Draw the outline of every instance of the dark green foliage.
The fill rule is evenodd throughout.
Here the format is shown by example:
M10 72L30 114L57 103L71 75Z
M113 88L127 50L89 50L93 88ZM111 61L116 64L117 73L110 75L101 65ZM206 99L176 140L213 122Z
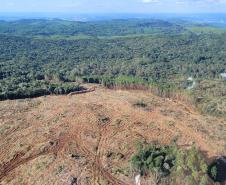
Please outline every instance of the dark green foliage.
M58 20L19 20L21 21L9 22L0 21L0 93L1 99L20 97L33 97L42 94L56 93L61 94L66 92L62 88L58 88L46 87L49 83L61 84L67 82L75 82L80 83L84 82L93 83L98 83L110 88L147 89L151 87L152 92L157 95L163 97L173 97L177 91L183 89L183 80L191 76L197 81L197 87L189 94L193 97L194 103L202 112L219 116L225 117L225 91L225 84L222 79L220 83L214 83L216 87L203 85L203 79L208 79L208 82L215 82L226 69L226 34L222 34L208 33L198 34L188 31L182 26L159 20L121 20L83 23Z
M160 37L150 36L130 38L110 39L97 39L75 40L68 41L64 40L59 40L55 41L49 40L40 40L28 39L17 37L0 36L0 62L1 68L0 75L3 79L13 75L26 75L28 70L34 72L39 71L40 75L33 75L38 79L43 78L44 68L51 73L56 72L61 74L65 78L62 80L73 80L79 76L105 76L109 77L128 76L136 76L142 78L149 79L153 81L158 81L163 79L168 80L172 80L177 76L185 75L186 76L190 75L195 77L204 78L217 78L225 67L225 52L226 48L224 48L226 40L225 36L216 36L212 38L208 35L195 36L195 35L179 35L176 37L164 36ZM201 55L208 56L198 62L196 59L201 57Z
M35 82L25 83L21 83L8 86L8 89L0 89L0 100L12 99L16 99L31 98L37 97L45 95L55 94L58 95L67 94L71 92L82 90L82 86L81 88L79 85L67 83L61 84L63 83L54 84L46 82L38 81L33 81Z
M213 179L214 180L216 181L217 179L217 169L216 165L213 165L210 170L210 175Z
M147 174L152 171L156 172L162 175L163 176L165 176L169 174L173 167L175 162L174 147L168 147L170 146L163 147L155 145L151 145L144 147L140 148L137 154L133 156L131 162L133 167L137 170L142 174Z
M148 145L139 145L138 153L134 155L131 160L131 163L134 169L141 173L143 175L148 175L151 173L156 173L162 177L168 175L170 175L171 182L175 181L177 183L181 181L181 183L195 185L193 184L205 185L210 184L211 180L208 177L208 167L201 153L194 147L188 150L180 149L174 145L170 146Z

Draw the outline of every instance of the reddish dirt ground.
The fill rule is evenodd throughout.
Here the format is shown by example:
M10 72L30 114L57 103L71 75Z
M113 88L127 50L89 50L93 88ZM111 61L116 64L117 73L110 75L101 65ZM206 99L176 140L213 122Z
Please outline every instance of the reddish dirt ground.
M136 150L136 143L143 141L151 142L156 141L162 144L170 144L173 140L177 140L178 145L185 148L190 147L194 144L201 149L208 158L226 154L226 121L208 116L202 116L190 107L180 102L159 98L146 91L135 91L111 90L99 87L93 92L71 96L51 96L22 100L4 101L0 102L0 184L14 185L19 184L25 185L36 184L48 185L53 184L60 185L69 184L70 178L75 183L84 185L97 184L129 185L134 183L129 161ZM144 102L148 105L144 108L133 105L140 101Z

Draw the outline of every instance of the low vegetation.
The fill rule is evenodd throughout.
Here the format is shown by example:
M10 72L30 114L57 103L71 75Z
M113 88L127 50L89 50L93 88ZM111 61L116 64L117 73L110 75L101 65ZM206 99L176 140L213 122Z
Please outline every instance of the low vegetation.
M161 178L169 178L171 182L170 184L181 182L181 184L196 185L194 184L202 185L206 185L211 184L211 180L208 176L208 166L203 157L201 153L194 147L188 150L180 149L174 145L168 146L162 146L154 144L146 144L139 147L138 152L132 157L131 162L133 169L139 173L144 176L149 176L153 177L153 173L158 176L159 181L161 181ZM211 172L214 176L215 174L214 169L212 167Z
M209 114L215 116L223 117L226 118L226 88L225 81L220 79L216 80L206 80L200 81L199 80L198 85L192 93L193 101L194 105L196 105L196 106L200 112Z
M137 170L143 175L147 174L150 172L154 172L158 173L162 176L165 176L170 174L170 172L175 164L174 148L172 147L167 147L169 146L163 147L155 145L150 145L148 146L143 148L139 150L137 154L133 156L131 162L132 162L132 166Z

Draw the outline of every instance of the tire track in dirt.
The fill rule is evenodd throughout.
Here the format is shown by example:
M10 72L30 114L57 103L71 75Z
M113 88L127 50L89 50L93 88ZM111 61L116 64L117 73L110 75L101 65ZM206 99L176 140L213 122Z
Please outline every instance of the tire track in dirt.
M8 154L9 155L11 148L7 146L8 147L4 147L4 145L7 145L9 141L6 139L13 134L15 135L15 131L16 133L19 129L20 131L20 126L18 126L16 127L11 129L6 132L1 139L1 141L3 141L0 147L0 154L1 158L7 158ZM55 110L51 110L53 111L52 117L51 115L47 120L39 122L39 121L34 122L37 124L33 124L32 129L36 127L36 125L44 125L46 123L50 122L64 110L61 108L59 108ZM19 140L17 139L21 139L21 136L20 134L20 138L14 137L10 137L10 143L15 143ZM41 106L39 106L39 109L41 109L36 111L38 112L43 110ZM23 128L23 130L28 129L28 125L27 127ZM22 135L24 136L22 138L26 138L26 135ZM41 105L44 104L43 101ZM26 122L31 122L30 120ZM28 137L30 135L28 134L27 134ZM35 113L34 115L36 115ZM34 142L33 143L34 145Z
M101 125L103 123L99 123L100 125L98 128L99 136L97 143L97 149L95 159L95 163L100 165L102 166L101 158L102 156L103 150L102 152L103 148L103 145L106 144L107 136L107 128L110 123L110 119L108 122L103 125ZM99 182L100 178L100 171L99 173L98 169L94 169L94 183Z
M130 185L120 180L115 177L104 168L101 163L97 156L91 152L84 146L81 138L80 137L79 139L77 134L72 136L77 144L78 148L86 158L87 160L91 161L92 164L97 172L95 172L96 174L99 173L108 181L114 185Z
M94 153L87 149L89 146L85 144L82 138L82 133L79 131L82 129L78 128L72 127L68 130L72 131L66 134L63 140L64 144L68 143L68 141L72 141L72 140L76 142L78 149L86 159L88 161L92 164L94 172L93 170L93 173L94 177L92 178L98 180L100 176L100 175L109 182L113 185L130 185L122 181L115 177L103 167L101 162L100 157L101 156L100 152L102 149L102 145L103 140L107 141L107 130L106 130L109 125L110 124L99 125L99 136L97 144L97 151L98 152ZM65 119L64 121L70 124L71 120Z
M106 146L108 146L107 142L109 139L109 138L113 137L111 134L112 132L121 133L124 131L128 131L130 126L130 124L129 123L125 124L124 123L122 127L118 127L110 128L111 124L112 125L114 118L112 115L111 116L106 113L107 108L100 110L99 112L98 110L99 115L103 115L102 116L111 118L108 122L103 125L100 125L99 128L99 132L100 136L99 138L97 150L96 154L96 158L95 159L97 164L99 164L102 166L101 158L104 156L104 151L106 150ZM111 115L112 114L116 116L117 117L115 118L120 117L120 113L122 112L117 111L113 113L113 111L111 111ZM126 184L125 182L119 182L119 184L121 183ZM98 169L102 174L104 173L99 169ZM108 171L108 175L110 174ZM121 165L116 166L118 167ZM113 165L114 166L115 168L115 165ZM115 115L119 115L117 116ZM103 176L105 175L101 175Z
M98 181L99 181L101 175L105 180L106 180L112 184L115 185L130 185L125 182L122 181L115 177L103 167L101 160L102 155L103 151L103 145L106 144L107 138L108 140L107 133L107 127L109 126L110 122L110 120L107 121L109 122L103 125L100 124L98 127L99 137L97 143L97 150L94 155L94 153L87 149L89 146L84 143L82 137L82 133L78 131L81 129L77 128L72 128L69 130L73 131L66 136L67 139L65 140L72 140L76 142L78 149L86 158L86 160L90 161L92 165L93 169L93 175L94 183ZM104 112L100 111L98 111L99 115L105 115ZM69 121L68 119L67 122Z
M192 109L183 107L182 105L167 101L163 104L155 106L155 102L153 102L153 109L149 111L144 109L133 108L132 103L143 98L149 100L151 94L136 93L125 91L119 92L104 90L97 90L98 92L71 97L67 97L61 96L57 97L39 98L47 101L39 106L39 108L34 110L35 116L42 116L42 119L36 119L33 115L27 116L31 113L26 113L27 118L27 122L32 123L31 128L24 130L14 131L10 129L11 135L7 137L1 142L0 155L1 161L6 161L17 151L18 153L8 162L0 166L0 182L5 177L1 177L2 174L11 178L16 175L11 173L18 167L25 165L18 172L26 175L26 164L42 155L56 154L60 152L57 156L57 160L49 167L58 166L60 162L68 162L68 158L67 151L75 151L85 159L78 162L82 171L87 170L88 172L78 178L82 181L87 177L99 182L104 179L114 185L124 185L131 184L132 179L127 178L122 175L115 175L110 168L122 168L127 164L128 160L118 160L105 158L107 150L114 151L123 149L125 159L129 159L135 151L134 141L143 140L150 142L157 140L164 144L169 143L175 136L179 135L181 144L186 143L197 142L197 146L204 145L200 149L215 150L211 147L215 143L210 139L209 143L204 144L202 143L208 141L201 132L196 131L196 127L193 128L189 126L191 118L196 118L204 123L205 121L199 114L195 114ZM48 152L39 151L37 147L49 141L58 142L57 146L47 147ZM102 125L97 125L98 119L97 113L110 118L110 122ZM33 148L28 153L18 152L20 142ZM163 115L160 110L174 110L173 113L179 111L183 113L179 119L173 114ZM47 170L40 172L43 176L52 177ZM72 168L77 175L79 170L73 166ZM175 122L173 126L168 124L169 120ZM42 137L41 141L34 138L33 133L35 137ZM59 178L55 177L56 182L62 181ZM157 97L158 103L163 101ZM125 143L129 148L123 148ZM8 146L4 143L8 140ZM117 119L121 120L119 125ZM56 116L57 121L53 121ZM28 133L32 133L28 138ZM69 143L75 144L75 147ZM23 132L22 136L19 132ZM30 141L33 137L34 141ZM10 148L14 148L11 152ZM72 158L69 158L70 163ZM89 108L93 106L93 109Z
M1 138L2 142L4 140L9 136L15 133L19 128L19 126L15 128L13 128L7 131L3 134L2 134Z
M27 154L24 152L19 152L15 154L11 160L7 162L0 165L0 182L5 177L11 172L15 169L22 165L23 165L43 155L53 154L57 155L57 154L62 148L64 144L64 143L59 140L56 140L54 143L56 144L52 146L50 145L46 147L41 151L36 153L34 153L27 157L23 157Z

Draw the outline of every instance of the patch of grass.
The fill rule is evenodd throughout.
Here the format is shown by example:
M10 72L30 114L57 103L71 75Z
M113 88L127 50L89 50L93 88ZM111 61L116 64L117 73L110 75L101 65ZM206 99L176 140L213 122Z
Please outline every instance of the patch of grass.
M129 170L130 172L129 168L113 168L112 171L114 174L122 174L126 176L129 176Z

